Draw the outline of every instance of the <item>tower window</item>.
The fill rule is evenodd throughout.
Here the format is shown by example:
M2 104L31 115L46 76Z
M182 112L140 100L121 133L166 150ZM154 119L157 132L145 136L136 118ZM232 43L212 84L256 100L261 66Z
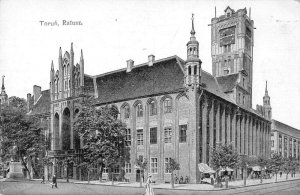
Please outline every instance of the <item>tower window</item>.
M243 96L243 105L245 105L245 96Z
M197 75L197 66L194 66L194 75Z
M188 70L188 75L191 75L191 67L189 65Z
M245 78L243 78L243 87L245 87Z

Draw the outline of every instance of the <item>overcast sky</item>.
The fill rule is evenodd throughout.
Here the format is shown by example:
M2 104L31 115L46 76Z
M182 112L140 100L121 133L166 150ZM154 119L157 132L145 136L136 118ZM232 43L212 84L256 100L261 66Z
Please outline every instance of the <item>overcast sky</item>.
M138 64L146 62L148 54L154 54L159 59L176 55L186 60L186 44L189 39L191 27L191 14L195 13L195 24L196 36L200 46L200 57L203 63L202 68L206 71L212 73L210 42L211 38L209 24L214 14L214 7L216 6L218 16L224 13L224 9L228 5L235 10L247 7L248 13L251 6L251 17L256 28L254 32L253 83L253 108L257 104L262 104L265 87L265 81L268 80L268 87L273 113L273 118L300 129L300 6L300 2L292 0L278 1L220 1L216 0L204 1L166 1L140 1L136 0L126 1L66 0L62 1L56 0L32 0L16 1L0 0L0 74L5 76L5 87L9 96L17 96L25 98L27 93L32 93L33 84L40 85L44 91L49 88L51 60L54 61L55 69L58 69L58 57L59 47L69 51L72 41L74 44L75 62L79 62L80 54L80 49L83 49L85 64L85 74L95 75L126 67L126 60L133 59ZM82 21L83 25L79 26L62 26L62 20ZM52 22L56 20L60 26L41 26L40 20Z

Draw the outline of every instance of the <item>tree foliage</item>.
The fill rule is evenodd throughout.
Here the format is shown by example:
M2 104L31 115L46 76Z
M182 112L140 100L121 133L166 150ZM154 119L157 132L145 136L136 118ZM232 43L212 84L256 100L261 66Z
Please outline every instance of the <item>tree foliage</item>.
M115 167L124 167L125 163L129 161L129 148L125 146L126 130L126 126L121 121L117 119L118 111L115 107L111 106L105 106L98 108L95 107L95 102L93 98L85 98L81 105L82 105L81 110L75 120L74 125L74 129L75 133L79 135L83 140L83 162L81 166L93 167L100 166L102 171L103 166L107 167L111 173Z
M299 164L296 158L288 157L290 158L284 158L283 161L282 169L286 174L286 181L288 178L288 174L291 172L296 170L299 165Z
M268 168L276 174L276 183L277 181L277 176L278 172L282 170L282 166L284 165L284 160L282 156L278 153L273 153L271 156L271 157L268 164Z
M174 188L174 171L176 170L180 170L180 164L175 161L175 159L171 158L170 157L169 163L167 165L167 171L171 172L171 187Z
M148 163L147 159L142 157L143 156L139 156L136 160L135 162L137 166L140 171L140 187L142 187L142 172L143 172L147 169Z
M214 149L213 147L211 162L214 169L218 171L220 169L228 167L233 168L237 167L237 166L239 162L239 157L238 153L234 150L232 145L225 145L217 144L217 145Z
M12 97L8 99L10 103L1 108L0 115L1 120L0 124L2 141L1 142L1 147L2 151L0 155L3 161L16 160L21 161L28 173L30 173L26 163L30 160L32 165L35 173L38 176L37 166L36 168L37 163L35 163L38 158L37 157L41 156L45 150L44 134L41 127L40 123L40 119L34 116L26 115L26 102L24 99L16 97Z

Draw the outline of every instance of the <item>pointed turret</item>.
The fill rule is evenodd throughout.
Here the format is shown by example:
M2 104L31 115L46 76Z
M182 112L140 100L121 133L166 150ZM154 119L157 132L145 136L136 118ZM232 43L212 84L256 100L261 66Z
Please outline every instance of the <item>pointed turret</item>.
M62 77L64 77L63 73L64 75L63 67L62 52L61 46L59 49L59 61L58 59L59 63L59 84L58 86L59 98L63 98L63 90L64 84L63 86L64 82L64 78Z
M267 80L266 82L265 92L265 96L268 96L267 84Z
M73 46L73 42L71 43L70 56L70 68L69 72L70 78L69 82L70 96L73 96L74 95L73 91L74 93L73 87L74 89L73 80L73 75L74 59L74 55Z
M263 98L263 105L265 116L266 118L271 119L272 115L272 110L270 102L270 96L268 95L267 82L266 80L265 94Z
M192 19L191 17L192 22L192 26L190 34L191 34L190 39L186 46L187 46L187 58L185 68L186 77L186 81L185 82L187 86L190 86L199 85L201 81L201 70L200 72L201 66L201 61L199 58L199 43L196 39L195 35L194 18L194 14L192 14Z
M2 84L0 96L0 104L4 104L8 103L8 96L5 91L4 79L5 77L3 74L2 79Z
M81 48L80 64L79 62L80 66L80 86L84 86L84 63L83 52Z
M190 39L190 40L187 44L187 61L199 61L199 52L198 47L199 49L199 43L196 39L195 34L196 33L194 27L194 14L192 14L192 19L191 17L192 23L192 28L190 34L191 34Z
M5 92L4 80L5 76L3 74L2 79L2 87L1 88L2 92L6 93Z

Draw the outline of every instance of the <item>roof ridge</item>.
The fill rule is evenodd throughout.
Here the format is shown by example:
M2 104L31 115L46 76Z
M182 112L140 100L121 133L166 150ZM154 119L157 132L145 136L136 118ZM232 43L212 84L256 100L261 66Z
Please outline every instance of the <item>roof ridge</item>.
M89 77L96 78L106 76L110 74L111 74L124 71L126 70L126 68L123 68L115 70L100 74L92 76ZM154 61L154 64L165 61L173 59L175 59L180 58L178 59L183 60L176 55L172 55L174 56L171 56L164 58L159 59ZM148 62L144 62L146 63L139 64L134 66L133 69L141 67L148 65Z

